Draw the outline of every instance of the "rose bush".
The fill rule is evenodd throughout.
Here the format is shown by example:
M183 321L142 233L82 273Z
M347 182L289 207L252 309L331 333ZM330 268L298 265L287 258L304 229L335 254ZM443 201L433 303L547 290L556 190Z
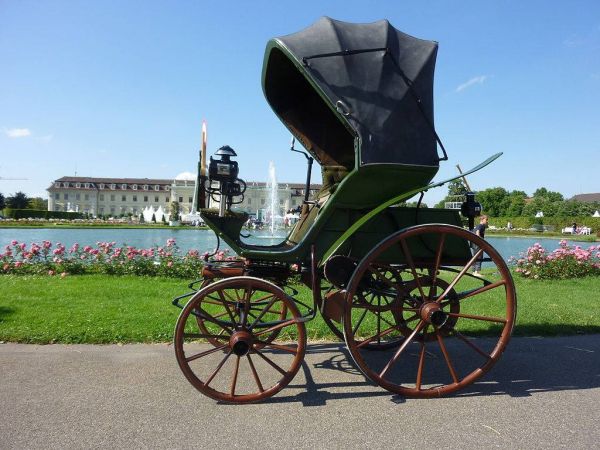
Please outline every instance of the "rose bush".
M570 247L565 240L561 240L559 244L559 248L549 253L537 242L518 258L512 258L508 261L516 266L515 271L524 277L539 279L559 279L576 278L593 275L600 276L600 246L591 246L586 249L579 246Z
M198 278L208 253L201 254L195 249L182 254L174 239L169 239L164 246L156 246L146 249L138 249L128 245L116 246L116 242L98 242L95 247L75 244L68 249L61 243L53 244L49 241L44 241L40 244L34 243L29 245L15 241L5 247L4 253L0 253L0 273L20 274L53 275L65 276L69 274L94 274L159 276L185 278ZM211 259L219 260L228 259L225 251L219 251Z

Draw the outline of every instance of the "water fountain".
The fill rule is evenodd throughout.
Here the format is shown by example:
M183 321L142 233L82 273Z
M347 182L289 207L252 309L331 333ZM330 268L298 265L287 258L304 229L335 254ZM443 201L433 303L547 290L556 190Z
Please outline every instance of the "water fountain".
M273 164L272 160L269 164L269 177L267 183L267 188L269 192L269 206L267 209L267 220L269 223L269 228L271 232L271 236L274 236L276 227L276 221L281 218L279 206L278 186L276 178L274 162Z

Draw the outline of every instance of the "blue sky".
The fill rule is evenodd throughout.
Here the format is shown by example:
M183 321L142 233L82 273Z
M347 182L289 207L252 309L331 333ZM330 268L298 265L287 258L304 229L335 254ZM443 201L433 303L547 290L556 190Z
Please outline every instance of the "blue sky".
M579 193L600 192L598 165L600 143L600 1L563 2L539 1L416 2L363 0L283 2L252 1L11 1L0 1L0 177L28 178L23 181L0 180L0 192L8 195L20 189L30 195L43 195L53 179L76 173L81 176L170 178L184 171L195 171L202 119L207 119L209 153L226 143L238 151L242 179L259 181L267 178L269 161L274 161L279 181L304 182L305 164L302 156L288 152L289 134L265 101L259 84L264 49L269 38L298 31L324 15L351 22L370 22L385 18L405 33L439 42L435 87L435 124L450 156L435 179L454 176L456 163L467 169L500 150L505 156L468 180L475 190L498 186L532 192L541 185L569 196ZM427 193L425 201L431 205L445 195L445 187Z

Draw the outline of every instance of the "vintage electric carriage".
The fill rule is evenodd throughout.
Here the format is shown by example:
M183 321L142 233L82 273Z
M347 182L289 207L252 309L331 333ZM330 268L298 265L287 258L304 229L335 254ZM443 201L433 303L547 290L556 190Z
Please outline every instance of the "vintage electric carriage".
M182 310L175 329L174 346L179 366L192 385L212 399L234 403L254 402L270 397L288 385L303 364L307 340L306 323L319 314L337 337L344 340L354 363L369 380L396 394L414 397L434 397L454 392L474 382L493 366L508 343L515 320L516 294L510 272L497 250L464 227L458 211L398 206L413 196L452 180L431 183L446 153L433 127L433 78L437 43L408 36L384 21L367 24L352 24L323 18L301 32L273 39L267 44L261 81L266 99L282 122L307 151L309 191L311 161L317 160L322 170L322 188L311 200L306 195L299 220L282 243L268 246L250 245L242 239L241 230L248 217L234 208L244 194L245 184L239 177L235 151L225 145L210 162L207 177L205 163L200 164L199 203L207 196L219 201L217 209L201 208L201 215L213 231L237 253L236 260L207 261L201 279L191 285L192 292L173 300ZM480 208L470 194L461 211L471 225ZM296 287L302 282L312 290L312 299L303 298ZM478 259L483 261L482 276L474 276L470 269ZM475 172L498 158L497 154L467 173Z

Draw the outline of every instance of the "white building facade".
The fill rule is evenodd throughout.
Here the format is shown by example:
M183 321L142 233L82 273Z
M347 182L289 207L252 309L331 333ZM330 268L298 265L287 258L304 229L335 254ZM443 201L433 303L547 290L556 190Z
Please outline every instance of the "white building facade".
M157 209L161 206L164 211L170 211L171 203L177 200L181 215L192 214L195 186L195 176L185 173L173 179L73 177L66 176L55 180L48 189L48 211L73 211L98 216L118 217L128 215L139 216L146 207ZM270 206L271 191L264 182L248 182L243 201L232 208L245 212L256 218L264 217L266 211ZM281 213L301 206L304 198L305 185L296 183L278 183L277 202ZM309 195L311 199L321 186L311 184ZM218 202L209 201L209 207L218 207Z

